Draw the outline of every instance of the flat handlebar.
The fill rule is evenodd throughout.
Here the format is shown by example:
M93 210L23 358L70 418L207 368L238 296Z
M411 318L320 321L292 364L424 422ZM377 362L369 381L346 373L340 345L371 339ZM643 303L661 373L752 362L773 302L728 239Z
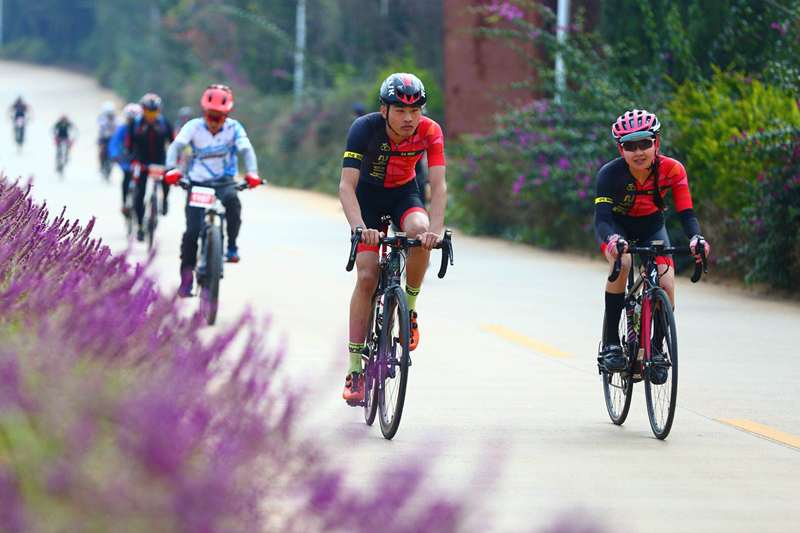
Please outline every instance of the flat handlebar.
M434 248L442 250L442 258L439 272L437 274L440 279L446 275L448 264L453 265L454 261L452 242L452 230L446 229L441 241ZM379 239L379 245L385 245L405 249L417 247L421 247L422 243L416 239L412 239L402 236L394 236L390 237L384 237ZM362 227L358 226L351 237L351 247L347 265L345 270L349 272L354 268L356 258L358 245L360 244L363 231Z

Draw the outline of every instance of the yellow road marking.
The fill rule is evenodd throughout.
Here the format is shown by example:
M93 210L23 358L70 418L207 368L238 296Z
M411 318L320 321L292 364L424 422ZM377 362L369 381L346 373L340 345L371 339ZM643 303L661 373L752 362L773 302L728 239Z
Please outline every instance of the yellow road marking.
M800 437L771 428L748 420L732 419L716 419L717 421L725 424L766 438L770 440L796 448L800 450Z
M559 350L548 345L536 341L526 336L512 330L499 325L481 325L480 327L505 339L547 356L557 358L570 358L574 357L573 355Z
M289 255L299 256L303 255L303 253L299 251L293 249L282 247L276 247L276 251Z

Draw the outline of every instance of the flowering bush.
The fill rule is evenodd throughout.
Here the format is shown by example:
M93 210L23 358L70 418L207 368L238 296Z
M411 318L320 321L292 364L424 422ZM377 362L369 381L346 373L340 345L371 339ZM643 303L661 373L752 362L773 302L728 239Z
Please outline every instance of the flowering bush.
M248 318L204 341L198 334L199 317L180 319L174 300L160 296L143 266L131 266L123 255L116 257L90 235L92 223L83 228L61 215L51 220L47 208L33 203L28 190L0 178L0 402L0 531L189 531L193 532L342 529L371 532L379 527L395 531L454 530L461 524L462 507L443 498L421 495L426 468L394 466L390 490L373 497L345 489L341 473L331 468L316 446L296 436L299 394L281 386L278 371L282 353L264 349L265 326ZM236 339L246 340L237 352L233 347ZM402 510L402 520L395 522L390 518Z
M766 172L759 174L757 183L746 185L745 192L747 204L738 220L738 227L745 238L745 244L723 258L722 262L742 266L746 273L745 280L751 283L764 283L776 288L794 291L800 290L800 127L788 127L755 134L747 141L740 141L740 145L748 145L755 159L767 164Z

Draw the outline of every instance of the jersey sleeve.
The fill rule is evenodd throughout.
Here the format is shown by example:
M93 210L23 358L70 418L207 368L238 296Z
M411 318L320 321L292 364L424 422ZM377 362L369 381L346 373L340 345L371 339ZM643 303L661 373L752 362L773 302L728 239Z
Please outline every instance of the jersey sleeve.
M237 122L235 126L234 141L237 151L245 150L253 147L246 132L241 124Z
M439 124L433 121L431 121L428 131L425 136L426 151L428 162L428 167L441 166L445 166L444 143L442 130Z
M597 178L597 189L595 203L595 209L594 224L598 234L605 243L614 232L612 226L613 218L613 196L615 184L615 177L608 164L599 171Z
M195 126L194 120L190 120L185 124L183 126L177 135L174 140L179 142L185 145L189 145L193 139L193 134Z
M370 135L369 129L367 125L366 116L355 120L351 126L346 141L346 147L343 158L343 168L352 168L360 170L364 154L368 148Z
M674 165L669 171L667 176L672 192L676 207L679 212L684 210L693 208L693 204L688 184L688 177L684 166L679 162L675 161Z

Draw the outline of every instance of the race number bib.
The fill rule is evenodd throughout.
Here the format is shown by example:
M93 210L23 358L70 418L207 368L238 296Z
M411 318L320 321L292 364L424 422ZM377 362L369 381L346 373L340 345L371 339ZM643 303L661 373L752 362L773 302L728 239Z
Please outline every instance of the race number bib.
M208 208L213 206L215 199L215 191L213 188L201 187L192 187L189 204L191 207Z

